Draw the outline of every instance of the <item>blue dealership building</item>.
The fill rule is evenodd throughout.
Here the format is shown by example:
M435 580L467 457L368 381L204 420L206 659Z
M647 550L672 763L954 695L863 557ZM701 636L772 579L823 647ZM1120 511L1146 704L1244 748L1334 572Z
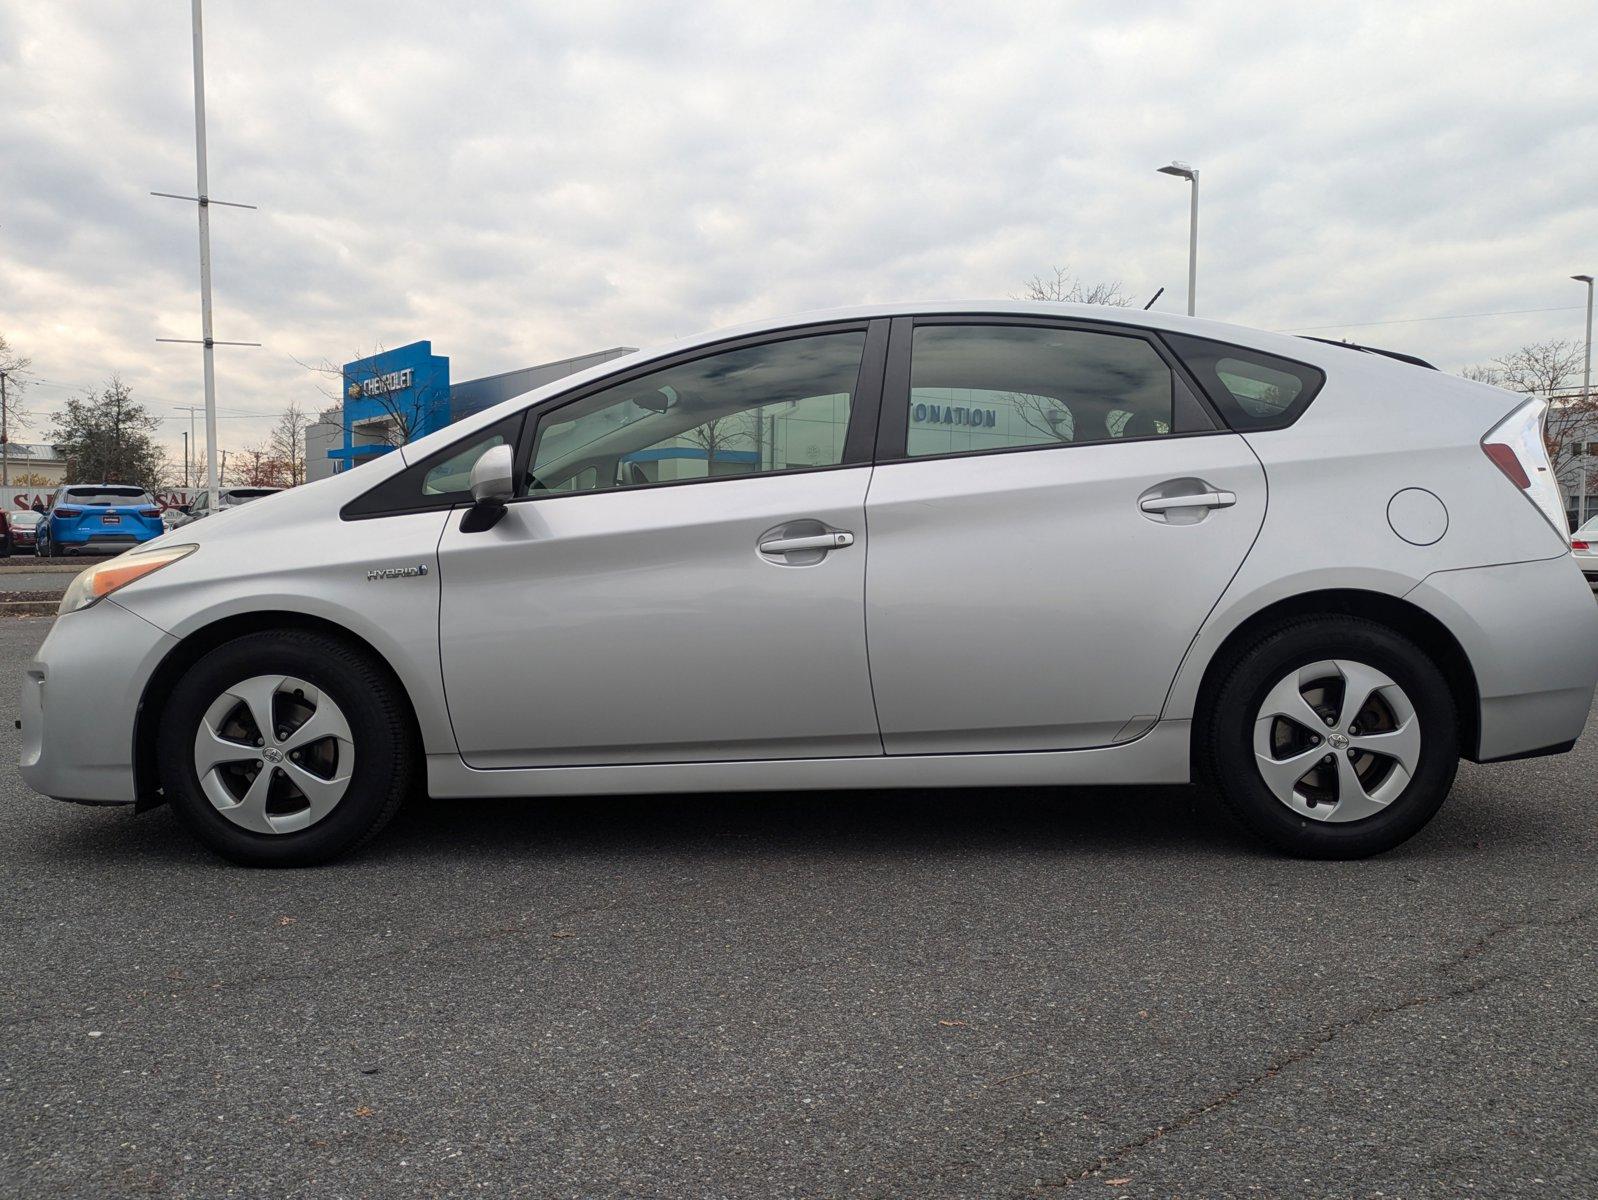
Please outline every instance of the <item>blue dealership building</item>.
M486 408L635 350L631 347L617 347L456 383L451 382L449 358L433 353L431 341L418 341L345 364L341 372L341 404L327 410L306 431L306 477L313 480L353 467Z

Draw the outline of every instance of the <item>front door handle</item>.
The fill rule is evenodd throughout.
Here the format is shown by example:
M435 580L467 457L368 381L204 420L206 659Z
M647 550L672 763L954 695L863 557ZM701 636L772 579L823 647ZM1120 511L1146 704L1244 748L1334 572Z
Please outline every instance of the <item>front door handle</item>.
M1164 497L1151 497L1143 499L1140 503L1141 510L1148 513L1160 513L1176 509L1191 508L1221 508L1233 506L1237 501L1236 493L1228 491L1209 491L1195 494Z
M776 538L758 543L758 550L764 554L783 554L794 552L819 550L823 551L847 547L854 543L854 534L848 531L832 531L822 534Z

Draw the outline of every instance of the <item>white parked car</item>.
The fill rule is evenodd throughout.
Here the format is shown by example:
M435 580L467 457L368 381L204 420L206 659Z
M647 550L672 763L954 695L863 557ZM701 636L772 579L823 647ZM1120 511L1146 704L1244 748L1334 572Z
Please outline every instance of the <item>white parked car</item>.
M209 489L200 491L194 498L187 512L173 523L173 527L179 527L221 511L282 492L284 488L268 486L236 486L218 489L214 496Z
M22 774L35 789L63 800L172 806L200 840L241 863L312 863L351 850L375 834L409 793L452 798L764 789L1212 782L1241 823L1285 852L1344 858L1386 850L1420 830L1447 796L1460 757L1483 762L1568 751L1584 727L1598 675L1598 608L1574 563L1540 434L1542 403L1360 349L1153 313L1029 303L870 307L764 322L619 359L488 410L354 470L182 530L79 575L23 684Z
M1583 525L1572 534L1571 543L1574 559L1594 591L1598 593L1598 518L1594 518Z

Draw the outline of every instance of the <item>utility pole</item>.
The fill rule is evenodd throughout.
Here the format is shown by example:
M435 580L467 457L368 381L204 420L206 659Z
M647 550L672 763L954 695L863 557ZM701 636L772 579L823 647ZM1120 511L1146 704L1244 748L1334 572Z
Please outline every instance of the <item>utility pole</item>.
M215 345L260 346L251 342L217 342L213 337L209 218L209 207L214 204L252 209L256 206L213 200L208 196L208 177L204 90L203 40L201 0L191 0L195 117L197 196L192 197L156 192L151 195L194 201L198 206L199 254L202 330L203 365L207 447L207 478L215 484L218 474L217 422L213 349ZM194 343L193 339L158 338L157 341Z
M176 405L175 408L179 411L185 411L189 414L190 422L190 429L187 435L187 444L193 444L195 440L194 422L196 413L205 411L203 406L183 405Z
M1594 277L1590 275L1577 275L1570 278L1586 285L1587 293L1582 403L1584 410L1591 410L1591 377L1594 299ZM1588 469L1589 455L1584 453L1582 457L1581 494L1578 507L1580 526L1585 526L1588 515L1587 497L1588 493ZM1592 443L1583 444L1583 451L1590 451Z
M7 376L6 371L0 371L0 488L9 487L9 448L7 418L8 414L6 390Z
M184 451L184 487L186 491L190 486L190 460L189 456L190 452L190 434L186 431L182 432Z
M111 460L112 464L112 473L117 477L107 482L125 482L120 477L122 473L122 451L120 421L122 394L119 386L114 396L113 437Z

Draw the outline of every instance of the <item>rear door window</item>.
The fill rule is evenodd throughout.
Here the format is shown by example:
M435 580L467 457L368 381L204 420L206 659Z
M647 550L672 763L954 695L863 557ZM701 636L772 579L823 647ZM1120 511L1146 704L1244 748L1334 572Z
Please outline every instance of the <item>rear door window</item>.
M928 324L915 327L912 344L909 401L905 419L905 455L912 458L1154 438L1212 429L1187 387L1151 343L1138 335L1056 327L1003 324Z

